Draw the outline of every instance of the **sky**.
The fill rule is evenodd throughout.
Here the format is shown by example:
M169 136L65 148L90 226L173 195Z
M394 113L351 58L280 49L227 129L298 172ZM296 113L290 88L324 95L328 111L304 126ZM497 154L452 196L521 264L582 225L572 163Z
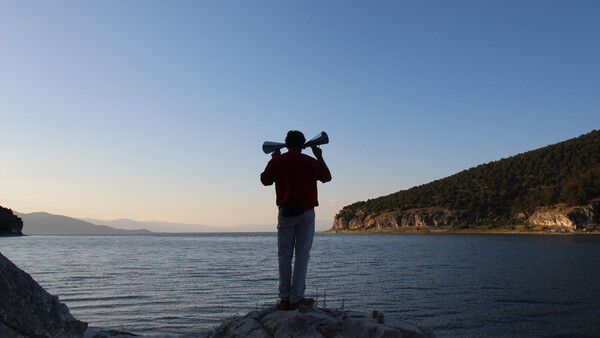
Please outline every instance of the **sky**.
M326 130L331 142L321 148L334 180L319 186L318 220L331 220L343 206L423 184L481 164L573 138L600 128L600 1L135 1L5 1L0 3L0 205L24 213L41 211L78 218L149 220L220 226L276 224L275 187L263 187L258 178L270 157L261 151L263 141L282 142L288 130L301 130L308 139Z

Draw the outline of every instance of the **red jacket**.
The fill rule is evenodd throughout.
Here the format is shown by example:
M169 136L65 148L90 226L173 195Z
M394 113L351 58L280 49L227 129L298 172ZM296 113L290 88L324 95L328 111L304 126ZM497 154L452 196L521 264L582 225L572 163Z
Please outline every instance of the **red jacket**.
M318 205L317 184L318 180L324 183L331 180L331 175L326 165L323 164L314 158L301 153L300 149L290 148L287 152L272 158L268 163L264 171L261 175L261 182L266 186L275 183L276 195L276 203L278 206L285 203L295 203L299 204L306 210L312 209Z

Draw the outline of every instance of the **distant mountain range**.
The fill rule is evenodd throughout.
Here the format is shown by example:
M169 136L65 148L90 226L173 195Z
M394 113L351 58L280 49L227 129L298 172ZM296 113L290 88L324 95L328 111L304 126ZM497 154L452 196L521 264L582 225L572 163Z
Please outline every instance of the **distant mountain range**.
M248 225L226 226L220 227L198 224L191 224L170 222L152 221L147 221L143 222L124 218L113 220L103 220L91 218L83 218L83 220L91 223L107 225L115 228L126 229L130 230L143 228L155 232L179 233L208 232L271 232L276 231L276 224ZM316 231L321 231L331 228L332 220L316 220Z
M28 235L45 235L96 234L100 235L105 234L137 234L160 233L181 233L224 232L272 232L276 231L276 224L258 225L244 225L224 227L219 227L196 224L189 224L169 222L151 221L144 222L124 218L115 220L103 220L91 218L78 219L70 217L52 214L44 212L25 213L13 212L23 220L23 234ZM331 225L331 220L321 220L316 222L316 231L328 229Z
M116 228L131 230L143 228L151 231L152 232L176 232L181 233L190 232L188 233L197 232L224 232L222 228L212 226L197 224L188 224L171 222L151 221L140 221L124 218L113 220L103 220L92 218L82 218L82 220L95 224L101 224L110 226Z
M23 221L23 234L28 235L51 234L61 235L64 234L141 234L150 233L150 231L143 229L135 229L129 230L119 229L104 225L97 225L92 223L69 217L51 214L43 212L38 212L26 214L15 212Z

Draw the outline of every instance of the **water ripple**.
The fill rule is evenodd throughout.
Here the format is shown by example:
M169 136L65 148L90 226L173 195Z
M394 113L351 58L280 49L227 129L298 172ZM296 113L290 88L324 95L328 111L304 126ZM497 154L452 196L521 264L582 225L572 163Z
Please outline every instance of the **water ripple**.
M434 329L439 336L600 336L598 305L600 301L600 288L593 287L600 278L600 236L539 236L467 235L455 236L433 235L346 235L316 234L309 268L307 295L316 297L319 305L350 308L366 312L376 309ZM50 292L59 296L77 318L89 322L91 327L121 329L141 334L174 334L210 328L231 315L242 314L260 307L273 304L276 299L278 282L275 233L261 234L224 234L113 236L30 236L18 238L0 238L0 251L31 275Z

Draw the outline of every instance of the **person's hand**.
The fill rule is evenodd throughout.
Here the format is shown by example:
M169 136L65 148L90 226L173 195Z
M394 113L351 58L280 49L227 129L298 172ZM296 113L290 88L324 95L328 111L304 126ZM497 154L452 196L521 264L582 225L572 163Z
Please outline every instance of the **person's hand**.
M280 149L278 149L274 151L271 155L273 157L280 155L281 153Z
M311 147L312 151L316 158L322 158L322 149L315 145L314 145L312 146Z

